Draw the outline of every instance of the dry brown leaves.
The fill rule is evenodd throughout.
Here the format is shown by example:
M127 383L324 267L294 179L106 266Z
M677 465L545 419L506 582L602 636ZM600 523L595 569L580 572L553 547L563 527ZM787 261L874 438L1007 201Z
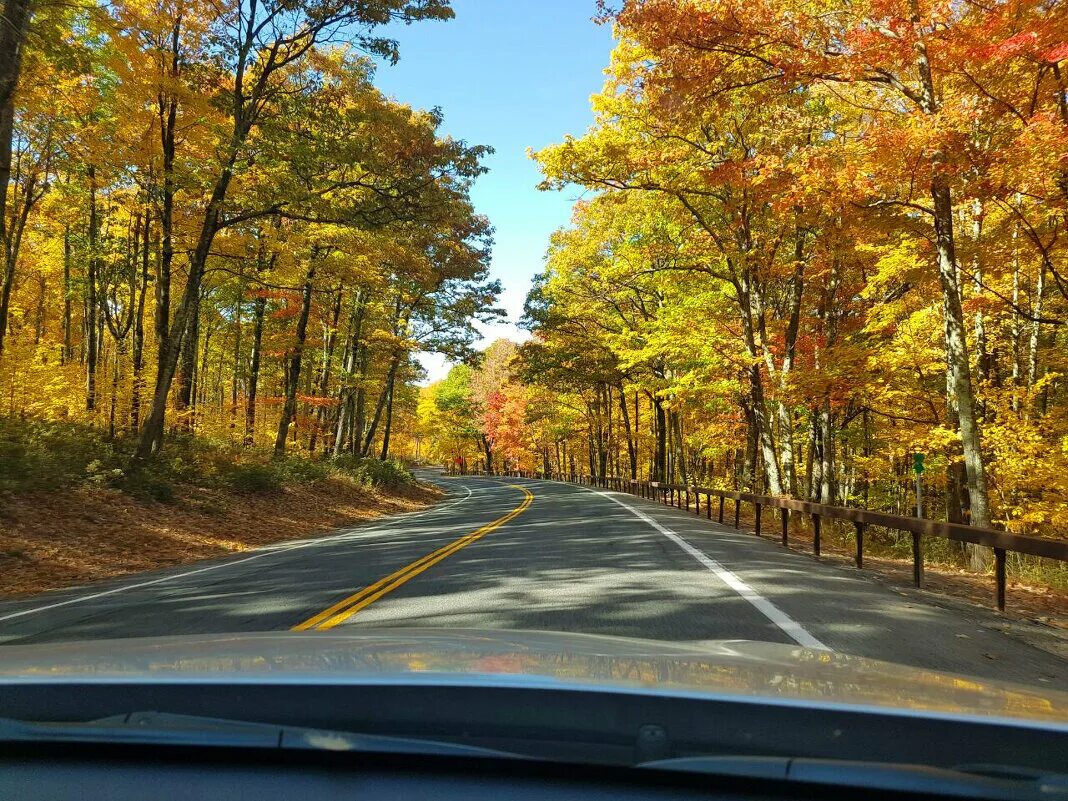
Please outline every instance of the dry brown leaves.
M439 489L421 486L382 493L336 477L309 485L290 486L273 495L242 495L220 490L183 489L172 504L138 501L116 490L85 487L62 493L35 493L0 499L0 596L15 596L79 584L97 579L235 553L276 542L329 533L333 528L386 515L424 508L442 497Z

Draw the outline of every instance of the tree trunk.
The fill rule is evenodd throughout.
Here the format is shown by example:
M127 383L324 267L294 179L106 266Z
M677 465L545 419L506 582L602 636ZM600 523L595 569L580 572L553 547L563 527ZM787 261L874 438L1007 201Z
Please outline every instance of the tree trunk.
M210 341L216 329L209 320L203 335L203 343L199 350L200 356L200 364L198 369L194 372L192 412L190 419L195 424L197 410L208 404L209 371ZM221 379L221 368L217 370L215 386L216 397L219 397L219 383Z
M964 320L959 288L956 277L952 222L952 204L950 190L943 177L937 175L930 188L934 203L936 240L939 273L944 297L946 314L946 349L949 378L956 401L969 495L970 521L972 525L984 527L990 526L985 470L981 448L981 436L970 372Z
M25 41L32 13L31 0L5 0L2 8L0 30L0 246L3 246L6 265L0 296L0 354L2 354L7 327L10 296L14 280L14 264L11 234L7 229L8 214L7 207L12 161L12 145L15 115L14 94L18 83Z
M753 320L753 309L750 297L748 279L744 278L735 287L738 297L744 340L751 362L748 372L750 396L749 405L763 458L764 476L768 492L775 495L783 493L775 441L768 416L760 365L760 357L756 341L756 327Z
M654 458L654 480L660 482L667 481L666 469L667 457L667 425L666 412L660 399L654 396L650 396L654 409L654 420L656 439L656 452Z
M181 341L190 315L193 311L198 299L207 259L221 220L221 209L231 180L235 153L224 167L214 188L201 227L195 248L190 255L189 274L184 293L167 336L160 343L157 379L154 389L151 410L135 452L134 461L145 461L161 447L168 394L176 371L181 348Z
M1017 239L1018 239L1019 223L1014 226L1012 237L1013 245L1012 301L1011 322L1010 330L1011 334L1012 360L1011 371L1013 392L1011 408L1014 413L1020 415L1020 392L1023 374L1022 365L1022 326L1019 312L1020 290L1020 263Z
M676 455L675 460L678 466L679 476L683 484L689 484L689 476L687 468L685 450L682 436L681 423L679 415L677 410L673 409L670 414L670 418L675 446L674 451Z
M638 460L637 445L631 423L625 393L621 384L618 389L619 393L619 405L621 412L625 431L630 475L631 480L637 478L637 470Z
M395 353L391 361L387 376L378 400L372 420L360 444L360 456L365 457L369 456L372 443L386 403L388 394L393 383L396 372L399 367L400 353ZM358 414L363 413L358 408Z
M145 213L141 258L141 272L134 318L133 337L132 371L130 431L135 433L139 430L140 424L141 393L143 388L143 379L142 375L143 365L144 333L144 312L149 275L149 261L151 246L150 230L151 217L147 209Z
M85 325L87 350L86 373L86 411L95 412L97 402L96 379L98 356L99 337L97 332L98 310L97 290L98 272L98 219L96 205L95 167L91 165L87 168L90 187L89 198L90 202L88 236L88 269L86 299L86 321Z
M64 228L63 278L64 294L63 329L63 346L61 354L61 364L68 364L73 358L72 342L72 292L70 268L71 264L71 253L69 225Z
M493 475L493 459L492 442L486 435L482 434L480 438L485 458L485 470L488 475Z
M316 382L316 388L320 403L316 410L316 422L311 434L309 445L309 451L314 453L320 429L324 425L325 409L320 402L326 397L329 387L329 383L333 354L335 347L342 303L342 290L338 289L333 309L331 325L325 337L323 359Z
M823 409L818 407L811 409L810 418L809 448L810 458L808 485L806 497L813 502L820 502L823 484L823 468L825 461L823 451L824 447L823 438L824 429L822 423Z
M354 423L355 407L355 393L351 385L362 353L362 328L366 300L363 288L357 288L354 294L349 319L347 340L343 365L345 380L338 392L338 419L333 448L334 457L340 455L346 448L347 436L351 434Z
M121 345L116 341L116 350L113 361L112 374L111 393L109 405L109 425L108 435L112 440L115 436L116 424L117 394L119 385Z
M798 226L795 235L794 269L790 282L787 328L785 334L785 352L781 367L778 371L778 387L780 395L784 397L796 355L796 343L800 325L800 317L804 287L804 249L805 231ZM780 398L775 405L779 430L777 439L782 467L782 478L785 483L785 490L794 498L797 494L796 459L795 453L793 416L785 400ZM774 357L768 345L766 334L762 329L762 344L769 375L775 375ZM761 330L765 325L764 304L761 300L759 314Z
M3 258L4 262L4 270L0 284L0 356L3 352L6 338L11 294L14 286L16 261L8 243L3 240L4 250Z
M230 436L232 440L236 429L238 409L239 388L241 373L241 356L243 325L242 313L246 283L242 280L234 307L234 343L232 365L230 406ZM222 358L220 354L220 373Z
M261 293L256 299L254 304L253 325L253 339L246 401L244 446L250 446L254 445L256 418L256 403L260 370L262 337L266 303L266 298Z
M1033 304L1032 319L1029 335L1028 349L1027 389L1029 394L1033 392L1038 379L1038 360L1040 340L1040 324L1038 320L1042 313L1046 271L1044 262L1040 265L1035 290L1035 299ZM1026 415L1029 419L1036 406L1036 399L1032 399L1026 410Z
M982 270L981 247L983 216L982 201L975 199L972 206L972 243L973 247L972 270L972 290L975 297L981 296L983 290L982 281ZM974 345L976 352L980 380L986 381L990 379L992 370L991 359L987 344L985 320L985 316L981 308L974 313L973 321L975 338ZM985 412L984 408L980 408L980 413Z
M189 433L194 430L195 398L193 393L199 344L199 310L200 302L198 296L187 319L186 331L184 335L175 396L175 410L179 416L179 426Z
M175 191L174 172L178 101L174 94L160 92L157 98L157 111L160 127L160 138L162 157L161 247L155 290L156 297L155 328L157 343L161 346L169 338L171 271L174 253L173 240L173 212ZM177 82L180 72L180 43L181 17L174 24L171 31L168 71L172 81ZM157 378L157 383L164 370L161 362Z
M945 153L935 148L930 157L932 176L930 187L938 268L946 317L946 350L949 382L956 401L969 495L970 524L987 528L990 522L985 469L982 452L981 433L978 419L969 363L966 332L957 268L953 224L953 205ZM910 0L911 23L917 35L915 49L917 54L916 65L919 81L921 110L930 116L937 113L938 105L926 43L924 38L918 0Z
M820 416L821 429L820 436L822 447L822 462L820 472L821 478L819 503L831 505L835 504L837 492L835 456L835 432L834 415L832 414L829 400L825 400L823 409Z
M388 395L386 405L386 417L383 432L383 436L380 460L385 461L388 455L392 422L393 404L395 381L395 374L390 377L388 389ZM487 462L487 472L492 473L488 460Z
M279 458L284 455L286 438L296 412L296 398L306 337L307 325L311 306L315 266L313 262L307 273L303 289L302 304L297 324L295 345L292 353L287 361L285 377L285 399L274 446L274 457Z

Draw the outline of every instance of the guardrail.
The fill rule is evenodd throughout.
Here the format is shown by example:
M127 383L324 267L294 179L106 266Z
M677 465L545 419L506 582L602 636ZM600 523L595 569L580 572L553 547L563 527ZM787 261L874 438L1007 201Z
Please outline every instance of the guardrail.
M791 512L811 516L814 554L820 556L821 526L823 519L847 520L854 524L856 549L854 560L858 570L863 568L865 530L869 525L909 533L912 537L913 580L916 587L923 587L922 537L929 536L992 547L995 558L995 605L1000 612L1006 609L1006 555L1009 551L1068 562L1068 542L1015 534L1000 530L896 515L859 508L843 507L797 500L789 498L609 476L595 477L579 474L546 473L538 471L506 471L500 475L536 479L562 481L615 490L658 501L688 511L692 505L699 516L702 512L701 497L705 497L704 512L709 520L713 515L713 498L717 499L716 520L723 524L726 500L733 501L733 527L739 529L742 503L753 505L755 535L761 536L763 511L767 508L780 510L781 545L789 546L789 520Z

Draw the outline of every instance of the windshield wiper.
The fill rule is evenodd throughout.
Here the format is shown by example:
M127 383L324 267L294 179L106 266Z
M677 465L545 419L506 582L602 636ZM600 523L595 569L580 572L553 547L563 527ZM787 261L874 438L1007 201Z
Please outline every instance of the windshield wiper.
M909 764L765 756L713 756L684 757L642 762L636 767L720 776L770 780L927 794L941 796L996 800L1015 799L1027 800L1036 799L1068 801L1068 775L1021 771L1002 766L996 772L989 766L948 769Z
M54 743L73 742L262 748L273 749L299 749L363 753L397 753L423 755L490 757L522 759L522 755L491 749L428 739L295 727L276 724L146 711L117 715L86 722L32 722L0 717L0 743Z

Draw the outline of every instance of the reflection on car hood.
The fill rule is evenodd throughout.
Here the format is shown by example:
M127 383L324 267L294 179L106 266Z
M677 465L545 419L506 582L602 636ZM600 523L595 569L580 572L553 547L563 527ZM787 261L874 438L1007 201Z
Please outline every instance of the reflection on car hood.
M14 646L0 648L0 684L29 681L112 681L361 682L572 687L576 689L715 696L734 695L790 702L876 706L920 712L977 715L1068 722L1068 694L926 670L796 646L740 641L692 645L593 635L523 631L436 629L366 629L354 634L303 632L203 635Z

